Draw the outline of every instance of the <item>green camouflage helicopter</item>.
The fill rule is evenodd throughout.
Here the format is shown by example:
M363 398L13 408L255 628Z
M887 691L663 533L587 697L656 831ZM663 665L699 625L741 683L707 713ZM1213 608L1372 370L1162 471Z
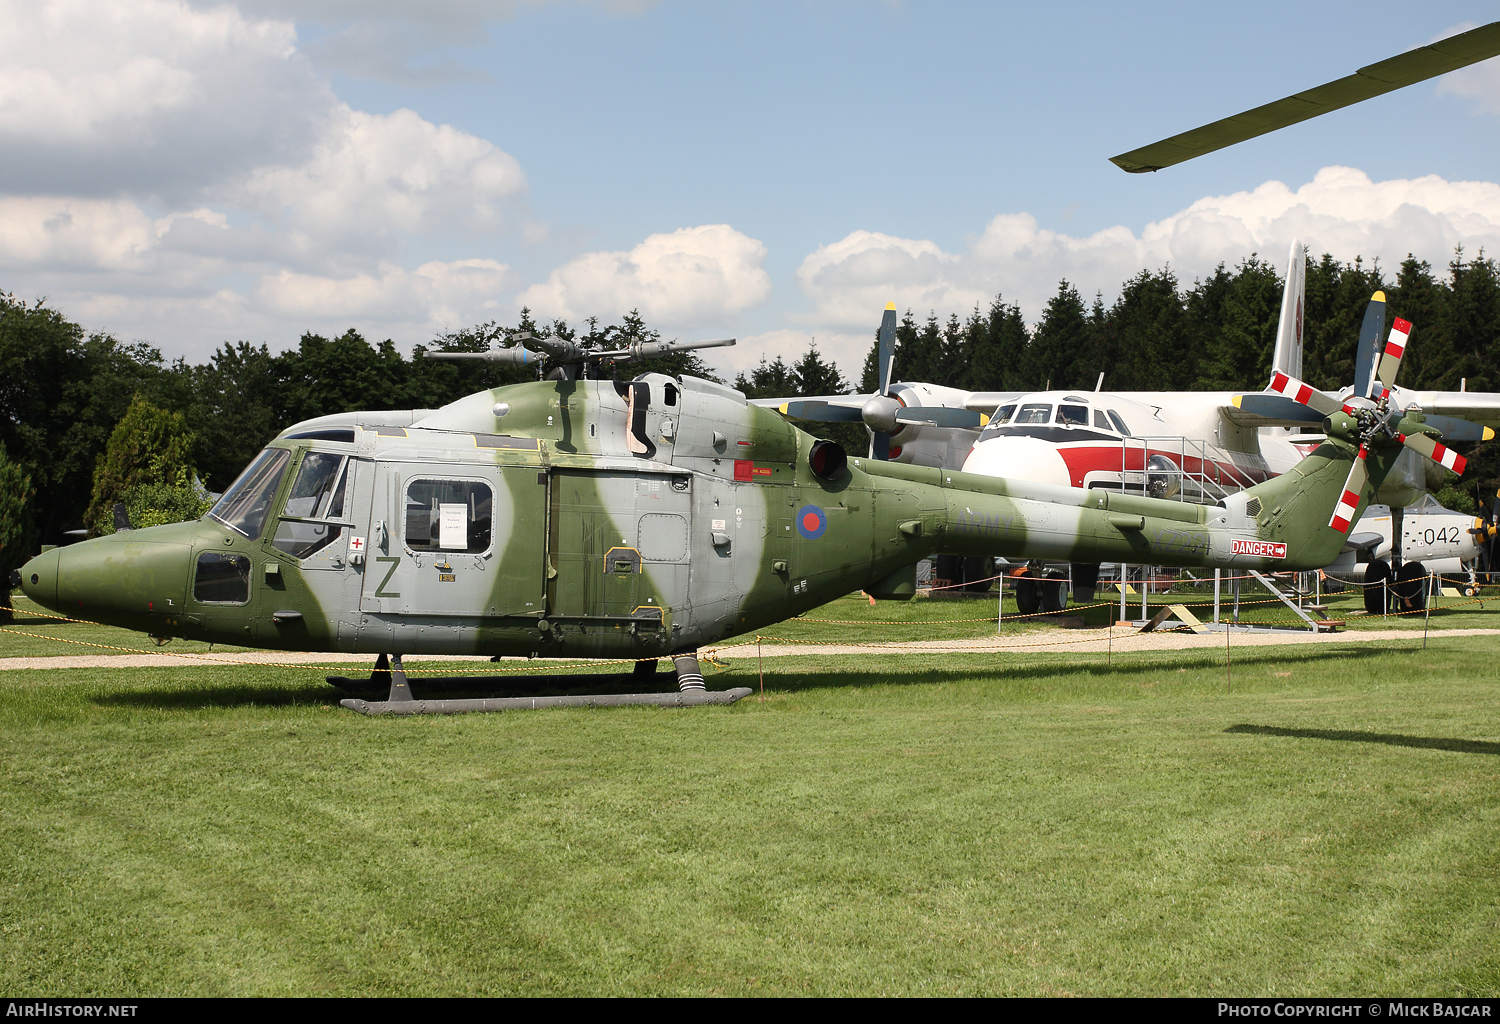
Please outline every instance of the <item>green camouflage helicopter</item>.
M549 379L479 392L432 412L342 414L300 424L271 442L202 520L122 532L44 553L26 564L16 580L36 603L68 616L165 636L299 652L367 652L381 657L368 684L391 686L386 702L343 701L364 712L448 712L558 703L726 703L749 690L705 692L696 649L798 614L855 590L898 601L915 595L917 562L938 552L1069 561L1291 570L1327 565L1404 445L1433 446L1419 412L1348 406L1328 411L1323 445L1290 472L1212 505L1041 485L850 456L835 442L817 439L729 388L696 378L649 373L629 381L587 379L590 360L651 357L667 347L595 354L559 338L531 339L554 365ZM412 701L399 656L414 653L637 659L642 682L654 678L658 658L674 658L678 692L601 698ZM462 357L530 364L545 355L514 345Z

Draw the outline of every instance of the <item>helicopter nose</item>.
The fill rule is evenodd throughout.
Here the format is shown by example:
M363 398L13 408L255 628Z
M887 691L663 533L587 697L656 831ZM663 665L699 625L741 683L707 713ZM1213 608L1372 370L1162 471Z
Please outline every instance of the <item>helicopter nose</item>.
M45 553L23 567L23 585L33 600L60 613L140 629L150 628L160 617L181 612L191 560L191 544L132 540L127 533L82 542Z
M14 580L12 585L19 584L27 597L34 602L46 608L55 610L57 605L57 589L58 565L60 558L60 548L44 552L31 559L16 572L20 580Z
M977 443L965 461L963 468L965 472L1060 486L1074 486L1068 466L1053 444L1034 438L1022 436L1004 436Z

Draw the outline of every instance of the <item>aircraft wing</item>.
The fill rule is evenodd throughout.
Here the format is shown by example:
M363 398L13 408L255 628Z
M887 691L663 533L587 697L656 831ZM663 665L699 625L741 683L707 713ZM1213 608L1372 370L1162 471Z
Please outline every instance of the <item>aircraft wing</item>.
M1342 549L1346 552L1352 551L1357 552L1363 550L1377 547L1387 539L1381 534L1368 532L1354 534L1347 538Z
M1412 400L1427 414L1464 420L1494 429L1500 429L1500 392L1455 392L1403 391L1401 398Z
M964 408L968 410L991 414L1000 406L1008 402L1013 401L1030 392L974 392L964 401Z

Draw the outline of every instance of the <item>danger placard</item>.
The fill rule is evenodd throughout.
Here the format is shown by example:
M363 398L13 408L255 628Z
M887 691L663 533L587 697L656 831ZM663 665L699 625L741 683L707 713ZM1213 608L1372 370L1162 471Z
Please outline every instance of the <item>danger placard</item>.
M1286 557L1287 545L1283 542L1271 542L1255 540L1232 539L1232 553L1238 555L1247 555L1282 559Z

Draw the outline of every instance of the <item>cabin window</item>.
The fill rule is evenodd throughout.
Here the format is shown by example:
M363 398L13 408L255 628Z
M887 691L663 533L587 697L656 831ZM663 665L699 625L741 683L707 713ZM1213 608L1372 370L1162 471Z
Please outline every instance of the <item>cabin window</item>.
M343 455L310 451L304 458L291 487L282 512L282 518L272 542L274 548L300 559L305 559L326 547L343 533L343 525L312 520L342 519L351 472L349 462Z
M1120 433L1126 436L1133 436L1122 417L1115 411L1111 409L1107 411L1111 420Z
M1097 428L1107 430L1112 430L1114 429L1107 419L1103 411L1095 409L1093 413L1093 425Z
M289 458L288 450L277 448L268 448L248 467L210 511L208 515L251 539L258 538L268 517L273 500L282 480Z
M461 553L478 553L488 550L491 544L493 492L489 484L481 481L416 479L409 482L406 490L404 535L406 545L410 550Z
M1003 425L1009 422L1017 407L1014 403L1000 407L990 419L989 425L996 426Z
M1086 406L1070 405L1058 405L1056 423L1072 426L1088 426L1089 420L1089 411Z
M1052 408L1051 404L1041 404L1034 403L1022 405L1013 422L1018 425L1039 424L1047 424L1051 418Z
M198 555L193 593L195 601L205 603L234 604L245 604L249 601L250 579L250 559L244 555L216 552L205 552Z

